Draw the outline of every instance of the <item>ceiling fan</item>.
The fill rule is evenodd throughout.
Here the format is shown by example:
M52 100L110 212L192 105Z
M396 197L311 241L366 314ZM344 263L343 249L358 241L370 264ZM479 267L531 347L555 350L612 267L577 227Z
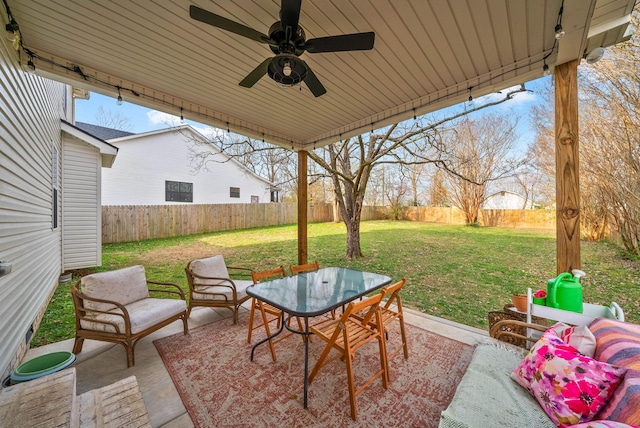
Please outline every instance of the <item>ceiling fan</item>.
M275 81L285 86L293 86L303 81L316 98L322 95L327 91L304 60L298 58L304 51L311 53L320 53L363 50L369 50L373 48L375 36L374 32L357 33L316 38L305 40L305 32L298 24L302 0L281 0L280 20L271 25L268 35L236 22L193 5L189 6L191 18L261 43L267 44L276 56L266 59L245 77L239 84L244 87L250 88L266 74Z

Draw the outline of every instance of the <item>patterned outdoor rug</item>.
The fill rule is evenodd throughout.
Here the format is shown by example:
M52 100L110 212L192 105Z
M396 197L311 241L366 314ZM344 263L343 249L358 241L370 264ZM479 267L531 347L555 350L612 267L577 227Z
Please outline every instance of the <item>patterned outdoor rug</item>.
M276 344L277 361L273 362L266 344L257 348L253 363L249 359L251 347L246 341L248 318L244 315L235 326L230 318L192 329L188 337L181 333L154 341L193 422L198 427L240 426L249 427L329 427L358 426L437 427L440 414L452 400L456 387L471 359L473 347L412 326L407 325L410 356L406 361L400 352L390 363L390 384L387 390L383 388L381 378L377 379L356 397L358 421L354 422L350 416L345 364L339 359L322 368L309 388L307 409L303 409L304 343L298 335L292 335ZM357 351L355 361L356 389L380 366L377 343L371 343ZM310 343L309 366L310 372L325 344L317 338ZM390 352L396 348L400 332L391 330L388 344Z

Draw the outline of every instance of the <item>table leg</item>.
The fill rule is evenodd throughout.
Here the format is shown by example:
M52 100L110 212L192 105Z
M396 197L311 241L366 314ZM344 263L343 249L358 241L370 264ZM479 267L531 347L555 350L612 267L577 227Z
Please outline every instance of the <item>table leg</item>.
M283 311L281 314L281 320L279 329L276 332L264 339L255 344L252 348L250 356L250 361L253 361L254 353L255 349L260 345L269 341L277 336L283 331L285 322L285 316Z
M304 379L304 407L306 410L307 406L308 381L308 365L309 343L309 326L308 317L304 317L305 323L305 356Z

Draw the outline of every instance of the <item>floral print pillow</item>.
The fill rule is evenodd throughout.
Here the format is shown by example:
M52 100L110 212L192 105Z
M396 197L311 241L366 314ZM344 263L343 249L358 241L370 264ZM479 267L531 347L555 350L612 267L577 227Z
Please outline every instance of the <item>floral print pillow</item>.
M634 426L628 425L624 423L614 421L600 420L596 420L598 421L593 421L572 426L568 428L639 428Z
M626 373L626 369L603 363L581 354L573 347L565 343L551 328L544 334L517 368L512 372L511 377L528 390L536 399L553 422L560 427L565 427L591 421L607 402Z

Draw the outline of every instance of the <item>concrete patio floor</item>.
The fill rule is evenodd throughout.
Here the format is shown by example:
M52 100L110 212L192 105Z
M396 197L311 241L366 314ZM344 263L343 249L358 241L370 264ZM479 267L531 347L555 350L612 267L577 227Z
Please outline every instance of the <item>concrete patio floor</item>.
M127 369L124 348L119 345L89 340L85 340L82 352L78 354L74 365L77 375L76 395L88 391L105 386L132 375L136 376L153 426L171 428L193 427L194 426L166 369L152 341L182 331L182 322L176 321L170 325L140 340L135 349L135 366ZM474 345L479 343L493 341L485 331L424 314L413 310L404 309L406 322L411 324L464 343ZM232 316L231 312L224 309L194 308L189 319L189 329ZM58 351L71 351L73 347L73 339L68 340L29 350L24 362L43 354Z

